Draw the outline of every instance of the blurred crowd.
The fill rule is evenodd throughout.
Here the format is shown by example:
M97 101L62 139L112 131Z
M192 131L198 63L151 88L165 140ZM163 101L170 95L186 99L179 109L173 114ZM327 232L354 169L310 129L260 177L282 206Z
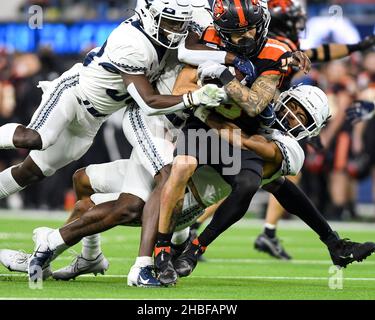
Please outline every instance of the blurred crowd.
M357 219L358 185L363 180L371 176L373 189L368 200L375 200L375 123L375 119L353 125L346 120L345 111L357 99L375 99L375 51L370 51L363 54L357 53L348 58L315 66L307 76L302 75L294 80L296 84L301 82L318 85L329 95L332 117L321 135L321 140L306 147L306 160L302 177L301 185L317 206L331 219ZM0 51L0 125L9 122L28 124L33 113L39 104L42 92L37 86L39 81L54 79L73 64L83 60L83 54L59 56L45 47L36 53L23 53ZM59 171L53 176L19 194L0 201L0 207L24 208L69 209L72 203L72 183L71 178L74 171L89 164L111 161L130 154L130 147L124 140L121 129L121 112L113 117L103 127L89 152L80 160ZM136 5L120 0L103 1L99 0L36 0L22 1L20 11L31 4L38 4L46 7L46 16L52 19L72 19L76 16L81 18L121 19L126 9ZM0 150L0 171L18 162L25 157L27 151L21 150L12 151ZM350 21L347 22L354 38L346 41L354 43L362 37ZM316 40L319 44L328 40L341 42L331 32L329 40L323 36ZM322 1L310 1L319 5ZM335 1L342 3L346 1Z
M37 87L40 80L53 80L75 63L83 60L84 56L79 55L73 56L59 56L47 49L34 53L21 53L9 54L5 51L0 52L0 125L11 122L15 122L27 125L40 102L43 91ZM93 163L101 163L111 161L123 157L128 157L130 153L130 148L124 141L121 127L122 115L117 113L112 119L105 124L97 136L93 146L87 154L80 160L60 170L54 175L36 186L32 186L21 192L0 201L0 207L24 208L69 209L74 201L71 196L72 192L72 175L77 169ZM19 150L0 150L0 171L23 160L27 154L27 150L17 149ZM122 142L117 144L116 140Z
M306 147L306 159L302 179L302 186L322 212L326 212L328 218L338 220L351 218L356 219L358 215L356 205L360 196L358 190L359 182L371 176L375 182L375 139L374 130L375 120L353 124L346 119L346 109L351 106L356 99L363 99L373 101L375 97L375 51L368 51L362 55L356 54L349 58L335 61L315 67L307 77L295 79L295 83L303 82L317 85L327 93L329 100L332 116L328 124L322 131L319 141ZM370 201L375 200L375 191L374 186L372 192L368 191Z

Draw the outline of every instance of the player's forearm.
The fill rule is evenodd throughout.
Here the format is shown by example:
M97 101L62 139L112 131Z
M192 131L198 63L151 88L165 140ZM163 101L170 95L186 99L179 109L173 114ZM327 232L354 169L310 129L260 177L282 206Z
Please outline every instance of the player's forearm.
M176 112L184 109L188 106L183 102L183 96L164 95L148 94L143 98L134 85L135 84L130 84L127 88L128 92L137 104L142 110L145 114L149 116L167 114Z
M342 58L348 56L350 53L348 46L345 44L340 44L332 43L330 44L326 44L319 46L319 47L307 50L305 52L312 62L324 62L328 61Z
M280 76L276 75L259 76L254 83L251 88L245 87L247 86L241 84L238 80L233 78L234 79L223 86L228 96L244 110L250 117L254 117L261 113L272 101L275 95Z
M254 151L257 154L266 161L275 161L277 154L276 155L276 150L272 142L267 141L264 137L256 135L257 136L252 136L246 139L243 139L243 143L246 148L246 149Z
M178 53L178 58L181 62L192 65L197 66L205 61L210 60L221 64L225 64L229 61L233 62L233 58L234 59L230 53L228 58L227 56L228 54L224 51L216 50L207 46L203 44L196 43L196 44L188 46L187 44L183 44L179 46Z
M226 121L221 117L214 113L210 113L204 121L211 129L216 129L221 137L226 140L231 144L240 148L247 149L243 143L243 139L248 137L239 127L232 123Z

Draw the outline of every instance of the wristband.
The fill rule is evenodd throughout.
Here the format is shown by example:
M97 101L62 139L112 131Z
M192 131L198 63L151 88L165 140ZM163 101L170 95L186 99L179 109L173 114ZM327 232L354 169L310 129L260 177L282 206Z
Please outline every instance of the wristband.
M230 82L234 79L235 79L235 76L226 68L221 74L219 78L219 79L223 86L224 86Z
M349 44L351 45L347 45L348 52L351 53L356 52L354 51L359 51L361 49L359 44Z

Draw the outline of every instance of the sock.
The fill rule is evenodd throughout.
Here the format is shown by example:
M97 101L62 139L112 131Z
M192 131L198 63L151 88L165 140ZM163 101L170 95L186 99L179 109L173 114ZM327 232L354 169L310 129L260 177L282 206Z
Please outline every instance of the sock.
M163 233L159 233L158 231L157 236L156 247L169 247L171 245L171 241L173 234L174 233L167 233L169 234Z
M21 124L14 123L10 123L2 126L0 126L0 149L16 149L15 145L13 143L13 139L16 128Z
M152 257L146 256L136 257L136 261L134 265L137 267L144 267L148 266L153 265Z
M311 201L301 189L288 179L285 179L284 183L281 186L277 191L273 193L273 194L279 202L288 212L297 216L300 218L323 239L333 232L331 228L325 219Z
M179 231L174 232L172 237L171 242L174 245L178 245L182 244L189 238L190 234L190 228L188 227Z
M101 251L101 247L100 234L95 234L93 235L84 237L82 240L82 257L85 259L89 260L93 260L97 258L100 255Z
M70 246L66 245L60 233L59 229L55 229L55 230L48 234L47 238L48 244L49 249L54 250L56 250L53 256L53 260Z
M195 222L195 223L191 225L190 229L193 230L198 230L200 227L202 223L198 222Z
M200 241L199 238L200 237L196 238L191 242L195 245L197 246L201 246L200 247L202 251L203 254L206 251L207 247L208 246L204 246Z
M0 199L7 197L10 195L20 191L24 189L24 187L22 187L16 182L11 173L11 171L14 166L5 170L0 173Z
M333 231L327 235L323 237L320 237L320 240L326 244L328 248L330 248L335 247L335 246L338 242L340 239L340 238L337 232Z
M264 228L264 234L265 234L270 238L275 238L276 234L276 225L271 224L267 223L265 223Z

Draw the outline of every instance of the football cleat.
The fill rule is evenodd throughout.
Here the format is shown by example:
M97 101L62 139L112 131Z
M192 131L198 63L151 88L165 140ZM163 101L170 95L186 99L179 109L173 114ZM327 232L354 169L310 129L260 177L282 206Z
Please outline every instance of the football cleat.
M28 260L31 256L31 254L28 254L22 251L11 250L7 249L4 249L0 250L0 263L10 271L14 272L18 272L27 273ZM51 277L52 271L50 265L47 265L43 270L43 280L47 279L50 275Z
M177 273L180 277L185 277L191 274L195 268L198 262L200 256L205 252L206 248L200 245L197 239L196 239L192 241L194 242L190 242L188 246L178 259L175 261L174 266Z
M262 233L256 239L254 244L254 248L259 251L267 253L273 257L283 260L291 260L292 258L285 250L281 245L279 239L275 237L276 238L271 238L266 235L267 234Z
M171 254L172 263L179 257L186 248L188 245L190 241L189 238L181 244L177 245L172 243L171 246L171 250L170 254Z
M133 265L128 275L127 280L127 285L129 286L144 287L150 288L155 287L160 287L161 285L160 281L155 277L154 269L153 266L140 267L136 266Z
M91 260L85 259L82 255L78 255L73 261L70 265L53 272L52 277L56 280L61 280L68 281L77 277L81 275L86 274L92 273L96 276L98 273L103 275L109 269L109 263L108 261L101 252L95 259Z
M333 232L324 242L325 242L327 246L332 260L334 265L345 268L347 265L355 261L360 262L365 259L372 254L375 250L375 243L371 242L359 243L350 241L349 239L340 239L337 233Z
M48 234L54 230L46 227L42 227L34 230L33 235L33 240L35 244L35 249L32 255L28 259L28 264L27 269L30 281L36 282L40 279L40 274L39 270L43 270L47 266L49 265L52 260L54 256L55 250L51 250L48 246L48 242L47 238Z
M158 279L162 285L167 286L176 284L178 276L176 271L173 266L172 261L172 257L170 251L170 247L155 247L155 267L157 271Z

